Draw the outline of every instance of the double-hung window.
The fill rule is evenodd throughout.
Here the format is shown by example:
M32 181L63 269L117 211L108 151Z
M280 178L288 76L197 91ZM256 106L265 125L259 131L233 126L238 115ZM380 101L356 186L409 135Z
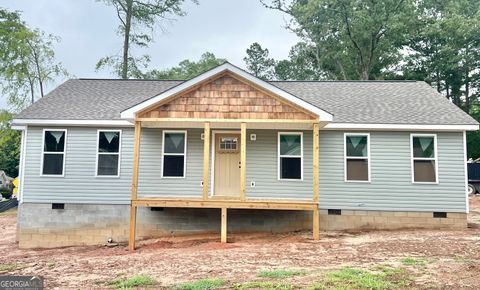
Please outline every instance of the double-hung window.
M369 134L345 133L344 137L345 167L345 181L353 181L370 182L370 162L369 158L370 154L369 145Z
M67 133L67 129L45 129L43 132L42 160L42 165L41 174L51 176L64 176L65 160L66 137Z
M97 163L96 176L103 176L118 177L120 172L119 171L120 159L121 137L121 130L99 130L98 133Z
M281 180L302 180L303 176L303 134L296 132L289 132L281 133L281 131L278 135L278 178Z
M436 135L432 134L411 134L411 141L412 183L438 183L438 174L437 169L438 165L437 160L437 152Z
M187 135L186 131L163 131L163 154L162 177L180 178L185 177L186 173L186 155Z

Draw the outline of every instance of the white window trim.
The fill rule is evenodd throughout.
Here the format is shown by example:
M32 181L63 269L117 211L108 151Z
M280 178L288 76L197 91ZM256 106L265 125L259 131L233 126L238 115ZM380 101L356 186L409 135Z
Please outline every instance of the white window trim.
M162 149L161 170L161 178L170 179L177 179L186 178L187 162L187 130L163 130L162 135ZM184 156L184 167L183 176L164 176L164 157L165 155L170 156ZM165 145L165 134L167 134L168 133L183 133L185 137L184 144L184 153L169 153L165 154L164 150L165 148L164 143Z
M410 133L411 165L411 180L412 184L439 184L438 169L438 155L437 138L437 134L426 134L412 133L411 135ZM416 182L414 179L414 160L431 160L435 161L435 182ZM428 158L414 157L413 150L413 138L415 137L433 137L434 139L434 158Z
M357 132L359 133L352 132L348 132L350 133L344 133L343 139L344 147L344 182L353 183L370 183L371 181L371 162L370 141L370 133L365 133ZM348 180L347 177L347 159L352 159L367 160L368 164L367 163L368 169L368 179L366 180ZM356 156L348 157L347 154L347 145L346 138L349 136L366 136L367 138L367 157Z
M44 128L42 134L42 138L41 157L40 176L51 177L64 177L65 175L66 154L67 150L67 129L49 128ZM64 150L63 152L46 152L44 151L45 145L45 132L48 131L55 131L59 132L60 131L65 133ZM43 174L44 159L44 155L45 153L50 154L63 154L63 162L62 173L61 175L53 174Z
M303 151L303 132L278 132L277 135L277 179L280 181L303 181L304 174L303 165L304 160ZM296 158L300 157L301 161L301 175L300 179L293 179L281 178L281 173L280 169L281 161L281 157L292 157ZM296 155L281 155L280 152L280 136L282 135L299 135L301 144L300 148L301 148L300 156Z
M122 139L122 130L116 129L98 129L97 132L96 153L95 173L95 177L102 178L119 178L120 176L121 161ZM99 144L100 132L118 132L119 134L119 148L117 153L111 152L99 152ZM117 175L98 175L98 167L99 155L118 155L117 170Z

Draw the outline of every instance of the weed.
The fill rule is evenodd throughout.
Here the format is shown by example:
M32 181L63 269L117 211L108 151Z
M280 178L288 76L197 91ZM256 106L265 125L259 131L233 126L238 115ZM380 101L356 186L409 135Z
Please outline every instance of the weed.
M132 289L133 287L140 286L145 286L154 285L158 282L149 276L145 275L137 275L125 280L120 279L114 280L108 283L109 285L113 286L117 289Z
M180 290L208 290L215 289L219 288L225 284L225 281L221 279L200 279L202 280L191 281L193 282L188 282L174 286L173 289Z
M260 271L257 275L258 277L269 278L285 278L300 275L304 275L306 271L292 270L282 269L279 269L275 270L266 270Z

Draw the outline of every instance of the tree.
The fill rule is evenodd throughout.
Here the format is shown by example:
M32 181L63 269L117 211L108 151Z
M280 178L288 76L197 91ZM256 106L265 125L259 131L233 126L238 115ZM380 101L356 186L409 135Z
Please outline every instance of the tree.
M316 62L320 69L338 79L373 79L381 77L382 71L398 61L400 54L400 48L404 45L410 28L415 18L412 14L414 6L412 0L361 1L355 0L296 0L292 1L280 0L272 0L268 3L264 0L262 2L266 7L284 12L293 18L287 27L314 48Z
M19 132L10 128L10 122L13 116L6 111L0 109L0 170L4 170L6 174L13 177L18 176L18 168L20 152L20 148L21 136Z
M303 42L300 42L291 48L288 59L277 61L275 67L275 78L281 80L320 80L318 79L328 78L320 68L316 54L315 48Z
M181 5L185 0L97 0L104 2L106 5L115 7L117 17L120 22L118 29L118 33L123 39L122 55L114 55L105 57L99 60L96 66L97 70L107 66L112 67L115 74L124 79L131 77L141 77L142 73L141 69L146 68L150 59L149 55L144 55L140 57L134 57L131 52L133 45L145 49L153 40L152 35L155 25L161 21L169 20L169 16L175 15L180 17L186 14L181 10Z
M268 49L263 49L259 43L255 42L256 43L251 44L249 48L247 48L246 53L247 55L244 60L247 66L247 70L248 70L255 76L265 80L272 79L274 75L274 71L275 61L273 58L269 58L269 53Z
M209 52L204 52L198 62L197 62L186 59L180 62L178 66L174 67L164 70L153 70L144 74L142 78L151 79L164 79L185 80L190 79L204 72L222 64L226 62L226 60L221 58L217 58L213 53Z
M21 20L19 12L11 12L0 8L0 76L3 80L1 84L2 93L7 95L9 104L18 109L23 108L29 104L32 104L35 100L44 96L45 85L54 81L56 77L68 75L61 64L55 62L55 55L53 49L53 45L58 39L39 30L33 30L27 27L25 23Z
M412 78L426 81L431 84L439 91L468 113L473 113L472 106L478 104L474 101L479 98L480 73L478 69L480 65L480 2L464 0L448 0L442 1L424 0L418 2L418 16L419 22L409 42L410 53L407 58L407 62L399 70L399 74L404 78Z

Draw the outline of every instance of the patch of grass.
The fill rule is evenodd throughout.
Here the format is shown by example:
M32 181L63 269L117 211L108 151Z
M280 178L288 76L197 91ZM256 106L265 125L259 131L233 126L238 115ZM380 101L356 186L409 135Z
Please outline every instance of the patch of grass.
M180 290L207 290L216 289L222 287L225 283L225 281L221 279L200 279L202 280L191 281L193 282L188 282L174 286L173 289Z
M22 269L27 267L27 266L23 264L19 264L14 263L10 264L0 264L0 273L9 272L16 270Z
M114 286L117 289L132 289L133 287L154 285L158 282L149 276L145 275L137 275L125 280L120 279L116 280L114 280L108 283L110 286Z
M462 256L458 256L458 255L453 258L455 262L462 263L469 263L473 261L472 259L467 257Z
M56 263L52 261L51 262L47 262L46 265L49 269L52 269L56 267Z
M238 284L234 285L234 289L241 290L252 289L273 290L289 290L294 288L291 284L281 283L277 283L265 281L250 281L252 282L247 282L242 284Z
M260 271L257 275L258 277L267 278L284 278L291 277L299 275L304 275L306 271L295 270L281 269L277 269L275 270L266 270Z
M310 286L309 289L321 290L326 289L361 289L378 290L393 289L406 286L410 283L410 281L404 270L385 266L384 266L376 271L371 271L348 267L326 273L325 277L322 281Z
M403 265L413 266L420 265L425 265L429 263L433 262L432 259L424 258L423 257L419 258L407 257L400 260Z

